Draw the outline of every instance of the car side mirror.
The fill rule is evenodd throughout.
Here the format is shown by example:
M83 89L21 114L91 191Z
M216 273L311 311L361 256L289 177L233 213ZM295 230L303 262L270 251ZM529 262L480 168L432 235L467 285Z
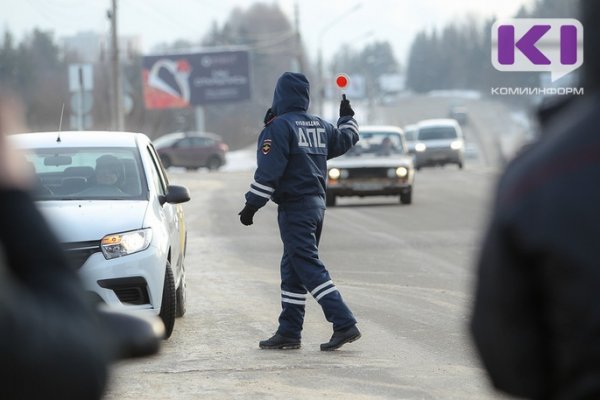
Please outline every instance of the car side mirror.
M159 201L162 206L166 203L173 204L177 204L186 202L190 200L190 196L189 192L187 188L183 186L169 185L167 189L168 190L166 195L159 195Z

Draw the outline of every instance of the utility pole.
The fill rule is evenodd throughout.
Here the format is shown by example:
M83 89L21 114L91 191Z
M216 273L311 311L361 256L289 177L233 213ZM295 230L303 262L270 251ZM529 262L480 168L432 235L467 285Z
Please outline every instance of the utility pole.
M117 0L112 0L112 10L108 11L108 16L111 22L111 41L112 45L111 54L112 80L112 126L113 130L120 131L124 130L124 117L122 103L122 89L119 60L119 49L117 27Z

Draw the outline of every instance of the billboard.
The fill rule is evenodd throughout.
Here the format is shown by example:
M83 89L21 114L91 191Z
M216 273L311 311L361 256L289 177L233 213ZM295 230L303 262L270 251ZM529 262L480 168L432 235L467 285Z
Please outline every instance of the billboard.
M145 107L149 109L180 108L213 104L217 103L241 101L250 99L250 84L249 55L246 50L231 50L227 51L203 52L187 54L156 55L143 57L143 65L142 75Z

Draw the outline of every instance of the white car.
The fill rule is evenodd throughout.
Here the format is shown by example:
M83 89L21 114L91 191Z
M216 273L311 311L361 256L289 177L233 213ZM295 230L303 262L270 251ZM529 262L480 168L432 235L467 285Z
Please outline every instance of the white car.
M336 198L344 196L399 196L401 204L411 204L414 179L413 157L408 153L402 129L395 126L361 126L359 130L360 140L352 149L342 156L328 161L328 177L326 197L326 205L332 207L336 205Z
M429 166L444 165L450 163L457 164L458 168L462 169L464 164L464 156L465 144L462 130L458 122L453 119L429 119L418 122L416 134L417 140L414 146L415 162L415 166L417 170L424 166Z
M185 314L185 269L184 264L187 233L181 204L191 199L186 187L171 185L149 138L142 133L116 132L47 132L21 134L10 136L15 145L24 150L37 179L36 199L38 206L65 247L66 253L74 268L78 269L84 285L98 301L113 306L161 316L164 323L167 337L171 335L176 317Z

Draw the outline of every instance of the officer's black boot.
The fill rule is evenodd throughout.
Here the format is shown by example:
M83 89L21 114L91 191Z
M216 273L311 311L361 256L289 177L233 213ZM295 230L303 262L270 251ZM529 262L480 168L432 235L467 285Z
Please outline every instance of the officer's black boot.
M362 336L356 325L354 325L342 331L334 331L334 332L329 342L321 344L320 347L321 351L330 351L335 350L339 348L344 344L353 342L357 340Z
M279 349L283 350L294 349L300 349L301 345L300 339L286 337L277 333L269 339L258 342L261 349Z

